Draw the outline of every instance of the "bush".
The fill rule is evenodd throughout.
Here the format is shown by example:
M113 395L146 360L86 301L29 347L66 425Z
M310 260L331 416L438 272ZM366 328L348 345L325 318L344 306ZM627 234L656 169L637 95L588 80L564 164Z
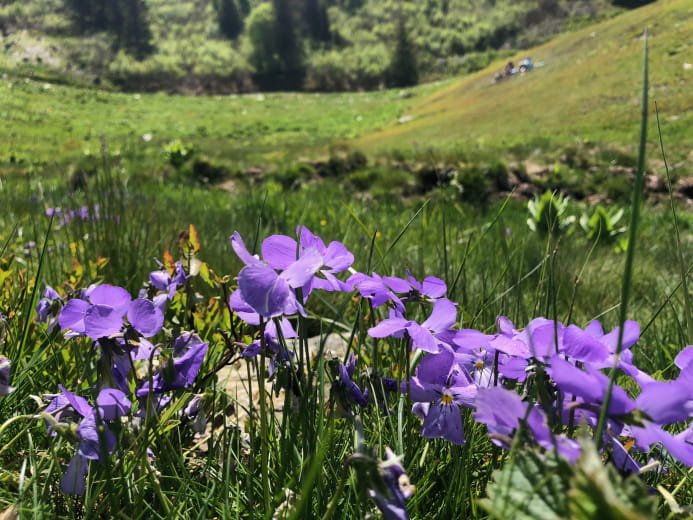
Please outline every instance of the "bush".
M295 163L288 166L286 169L275 172L272 176L272 178L275 182L279 182L285 190L301 188L300 187L303 183L316 177L317 174L315 169L312 165L305 163Z
M459 170L455 178L455 183L460 190L460 198L465 201L475 203L486 203L492 192L491 180L484 170L477 166L470 166Z

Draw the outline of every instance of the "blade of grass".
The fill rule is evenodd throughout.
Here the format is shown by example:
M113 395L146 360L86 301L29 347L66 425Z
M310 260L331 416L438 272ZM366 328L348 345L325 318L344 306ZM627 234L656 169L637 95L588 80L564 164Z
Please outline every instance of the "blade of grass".
M619 311L619 331L614 360L614 364L610 370L609 381L601 408L595 435L597 448L601 447L606 420L615 382L621 352L623 347L624 325L627 318L628 305L632 286L632 276L640 208L642 201L646 155L648 108L648 33L646 28L644 35L643 66L642 105L640 139L635 183L633 193L628 245L622 282L621 305Z
M686 324L688 336L685 343L693 343L693 317L691 313L691 307L692 307L690 295L688 289L686 268L683 256L679 222L678 217L674 203L672 186L670 174L662 137L658 107L655 100L655 111L660 148L667 178L667 184L671 211L674 223L674 230L676 238L676 250L680 273L683 292L684 308L684 316Z

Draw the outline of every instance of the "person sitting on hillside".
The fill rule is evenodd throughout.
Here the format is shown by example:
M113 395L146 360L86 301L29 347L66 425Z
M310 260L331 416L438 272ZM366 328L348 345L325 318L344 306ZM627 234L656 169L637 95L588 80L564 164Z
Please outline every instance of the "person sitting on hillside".
M519 71L521 72L525 72L530 70L533 69L534 65L532 61L531 57L526 57L520 66Z
M513 61L509 61L505 67L504 69L504 73L503 73L505 77L509 77L513 75L517 72L515 68Z

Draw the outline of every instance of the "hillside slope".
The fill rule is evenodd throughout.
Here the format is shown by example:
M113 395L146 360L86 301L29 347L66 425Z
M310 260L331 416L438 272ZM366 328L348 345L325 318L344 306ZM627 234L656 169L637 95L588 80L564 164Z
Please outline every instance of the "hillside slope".
M649 31L651 101L650 114L654 114L654 101L659 108L663 138L673 164L693 157L693 3L688 0L663 0L575 33L563 35L528 52L544 66L522 75L494 84L493 76L505 63L499 62L438 92L419 102L404 116L405 124L394 123L387 128L360 139L358 145L369 151L406 150L429 148L448 149L471 147L505 150L513 147L530 152L534 150L543 151L558 144L580 143L588 140L625 147L635 147L639 128L644 28ZM650 143L657 142L656 121L652 116L649 129ZM525 54L517 54L515 61L524 58Z

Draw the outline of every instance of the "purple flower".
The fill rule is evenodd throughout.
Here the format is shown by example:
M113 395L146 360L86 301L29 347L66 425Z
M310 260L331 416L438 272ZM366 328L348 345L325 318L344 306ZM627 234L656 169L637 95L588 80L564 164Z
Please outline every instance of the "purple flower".
M409 516L406 507L406 500L414 493L414 488L410 483L405 471L400 462L400 457L398 457L388 448L386 448L386 460L378 464L378 468L384 485L380 490L375 485L372 489L368 489L368 495L374 502L383 515L385 520L408 520Z
M550 366L546 369L558 388L570 396L575 396L590 409L596 410L602 405L609 381L607 376L587 363L584 371L565 360L559 355L551 357ZM623 388L614 385L608 411L610 415L623 415L635 410L635 404Z
M40 323L48 323L48 330L50 331L55 327L57 320L55 316L57 304L55 303L63 300L58 293L50 286L46 286L43 297L37 305L37 316L36 320Z
M202 342L195 333L182 333L174 343L172 360L162 366L158 372L153 376L151 381L145 380L136 392L137 397L143 397L150 393L158 394L169 391L188 387L192 385L200 369L208 347L208 342Z
M96 409L89 405L86 399L76 395L59 385L61 393L53 396L45 412L53 416L59 421L66 419L77 420L81 419L76 430L78 441L78 448L71 460L61 482L61 490L67 494L85 494L85 482L88 470L88 460L96 460L103 462L104 456L111 453L115 447L116 439L113 433L104 422L117 419L129 413L131 408L131 403L120 390L105 388L99 392ZM49 427L50 435L55 435L54 431Z
M322 266L327 268L322 268L318 271L323 278L317 276L312 278L304 289L304 298L311 292L311 290L316 288L328 291L351 291L351 286L337 279L334 275L342 272L348 269L354 263L354 256L342 243L334 241L329 243L327 247L321 238L315 235L307 228L300 225L297 229L297 234L300 238L299 242L302 250L315 250L322 256Z
M140 333L143 337L148 338L157 334L163 328L164 317L161 309L150 300L142 298L138 298L133 301L128 308L127 315L128 321L132 327Z
M196 395L190 401L183 411L183 416L190 426L193 431L197 433L204 433L207 423L207 417L203 409L202 402L202 398L200 395Z
M675 363L681 370L688 369L693 369L693 345L685 348L679 353L675 359Z
M186 275L181 262L176 262L173 276L166 270L152 271L149 276L150 282L155 288L166 293L169 300L172 299L178 287L186 284L188 279Z
M693 425L677 435L673 435L663 430L657 425L646 421L642 427L638 426L631 426L630 431L636 442L636 446L647 453L654 444L661 444L675 459L689 467L693 467Z
M244 300L239 290L235 290L231 295L229 299L229 307L236 312L239 318L249 324L257 326L261 325L262 321L262 317ZM290 322L285 316L280 317L280 328L284 338L296 338L297 334ZM279 338L274 321L266 321L265 330L265 334L274 339Z
M523 421L527 426L528 430L539 446L547 450L556 449L558 453L569 461L574 462L579 456L580 452L579 443L562 435L553 435L548 426L546 416L539 408L523 401L516 393L501 387L480 388L477 394L475 402L476 412L472 415L476 421L486 425L493 443L508 449L513 436Z
M15 389L9 385L9 370L10 372L11 361L4 356L0 355L0 396L6 395L12 392Z
M367 406L369 394L368 389L362 391L356 383L352 379L355 371L356 359L352 352L347 361L346 365L340 363L338 368L339 374L338 378L333 382L330 393L332 398L338 403L347 415L351 415L351 409L355 403L363 408Z
M390 317L381 321L378 325L367 330L369 335L377 338L392 337L401 338L407 336L411 338L412 346L428 352L434 353L439 351L442 342L435 338L438 333L446 332L456 321L456 311L455 304L446 299L440 299L435 302L430 316L420 325L416 322L398 316L396 312L392 311Z
M402 383L401 389L403 393L409 392L411 400L428 406L415 406L414 411L418 411L423 418L422 435L427 438L434 438L441 437L453 443L461 445L465 442L461 415L459 406L472 407L478 388L467 374L459 368L455 361L454 352L447 350L443 350L436 354L429 354L425 356L416 368L416 376L411 378L409 382Z
M263 243L263 255L268 263L264 263L259 259L248 252L239 234L236 232L231 238L232 247L237 254L246 264L239 274L239 289L241 299L257 313L264 318L268 318L304 312L294 293L294 289L307 286L323 263L323 256L314 248L304 250L297 260L289 255L289 244L293 239L280 235L269 236ZM278 274L275 269L284 269Z
M347 279L346 284L351 287L355 288L363 298L370 299L372 308L378 307L389 301L392 302L393 307L400 313L404 313L405 309L404 304L401 300L389 286L385 279L374 272L371 277L361 273L355 273ZM406 292L409 285L402 280ZM392 278L389 283L392 283Z
M58 321L62 329L71 329L65 334L66 338L81 336L87 336L94 340L104 337L109 337L120 333L124 325L123 319L126 313L131 326L145 337L151 337L160 331L163 325L163 314L160 308L151 301L143 298L139 298L132 301L128 292L122 288L105 284L89 288L84 294L82 299L71 299L62 309Z

